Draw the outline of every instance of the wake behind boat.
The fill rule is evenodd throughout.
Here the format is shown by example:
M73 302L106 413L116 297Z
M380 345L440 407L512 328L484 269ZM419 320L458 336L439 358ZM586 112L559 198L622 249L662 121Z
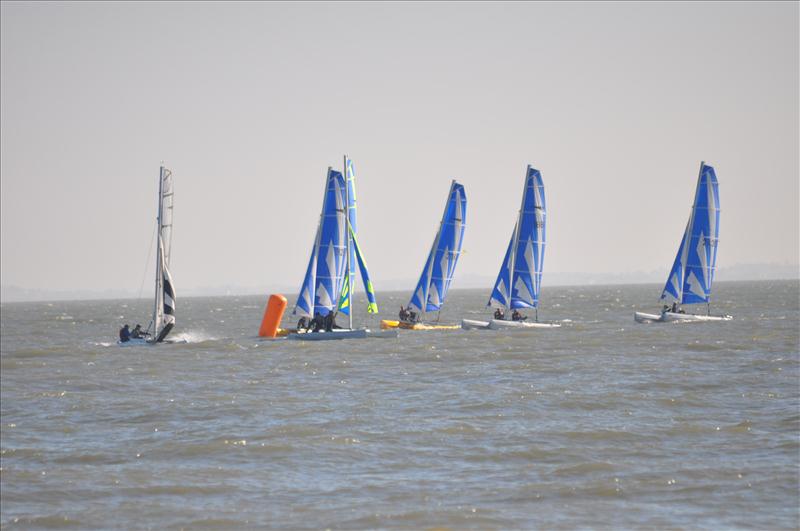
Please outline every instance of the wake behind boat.
M718 181L713 167L701 162L695 198L685 232L678 249L677 254L660 299L665 304L672 300L672 305L664 304L661 313L657 314L635 312L634 317L635 321L641 323L672 322L694 322L727 321L733 319L730 315L716 316L710 314L710 298L718 248L720 215ZM706 303L707 307L706 315L687 313L678 305Z
M527 168L521 206L515 226L493 290L487 306L495 308L494 318L486 321L466 319L462 319L461 326L465 329L517 329L556 328L562 326L557 323L543 323L538 321L538 308L546 235L546 211L544 187L540 172L529 165ZM532 308L536 311L535 321L529 321L518 310Z
M417 285L406 308L401 307L399 321L381 320L381 329L399 328L414 330L454 329L459 327L452 325L438 325L439 313L445 301L461 252L466 223L467 200L463 186L453 179L448 194L443 216ZM425 317L428 312L437 312L436 324L424 324Z
M381 332L364 329L353 329L351 305L355 278L354 266L357 261L368 302L367 313L377 313L378 309L375 294L363 256L356 237L357 229L354 168L352 161L344 156L344 173L328 168L321 215L308 266L293 314L302 316L296 331L287 335L289 339L313 340L317 341L326 340L397 337L397 330ZM348 316L348 328L341 328L336 325L335 318L338 313Z
M116 343L121 346L130 346L161 343L165 341L175 324L175 315L176 299L173 281L169 268L170 263L172 236L173 204L173 181L171 171L161 165L159 177L159 188L158 195L159 201L157 213L157 230L158 236L155 281L155 291L153 316L150 323L145 331L139 333L137 325L132 334L127 333L127 324L120 332L120 340Z

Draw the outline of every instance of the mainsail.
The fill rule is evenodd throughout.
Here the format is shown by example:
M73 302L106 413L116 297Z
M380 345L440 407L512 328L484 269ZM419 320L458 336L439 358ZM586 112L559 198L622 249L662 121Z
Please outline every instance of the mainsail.
M359 269L368 301L367 313L377 313L378 309L375 294L363 256L357 242L357 204L355 186L355 174L353 161L345 156L344 161L347 187L348 213L350 244L350 260L345 264L349 271L344 277L344 283L338 305L338 311L346 315L350 314L352 294L355 283L356 263Z
M466 223L466 213L467 201L463 185L459 184L454 180L451 185L442 219L440 225L419 280L408 305L422 314L426 312L439 311L444 303L461 251Z
M509 309L526 308L534 308L538 306L546 238L546 209L544 187L540 172L529 165L527 169L521 209L493 290L487 306L504 307Z
M155 342L163 341L175 324L175 313L176 299L173 281L169 268L170 263L172 236L173 204L173 183L171 171L161 166L160 171L159 185L158 228L158 245L157 249L155 303L153 321Z
M317 312L324 316L335 309L343 286L346 267L346 238L344 178L341 173L329 168L326 183L321 216L303 284L293 313L312 318Z
M714 276L718 244L720 215L718 183L714 168L701 162L696 193L690 217L673 265L661 296L662 300L670 298L682 304L706 303L710 301L711 286Z

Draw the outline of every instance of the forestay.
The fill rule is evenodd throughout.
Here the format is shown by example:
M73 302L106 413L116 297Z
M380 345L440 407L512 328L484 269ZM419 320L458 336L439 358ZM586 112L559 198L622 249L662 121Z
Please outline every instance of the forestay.
M536 308L538 304L546 239L546 209L544 187L540 172L529 165L527 169L521 208L491 296L487 305L509 309L526 308Z
M444 303L461 251L466 223L466 216L467 200L463 186L454 180L451 185L442 219L431 249L417 285L411 297L409 306L422 314L433 311L439 311Z
M674 263L661 296L662 300L671 299L683 304L706 303L710 301L711 288L715 271L718 244L720 215L718 183L713 167L701 163L696 193L692 209L684 235L680 243Z

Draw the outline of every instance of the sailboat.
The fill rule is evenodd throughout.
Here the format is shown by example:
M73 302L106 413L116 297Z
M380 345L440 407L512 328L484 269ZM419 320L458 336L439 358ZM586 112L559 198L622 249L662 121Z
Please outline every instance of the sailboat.
M487 306L496 308L503 313L503 318L496 318L486 321L463 319L461 325L466 329L546 328L561 327L558 323L538 322L538 307L545 246L546 211L544 187L540 172L528 165L526 172L522 201L517 220L494 287ZM512 320L512 312L531 308L536 310L535 321L519 320Z
M460 328L456 325L438 325L439 313L443 305L454 274L461 251L466 223L466 214L467 200L463 186L453 179L451 184L442 218L419 280L408 304L408 310L414 312L414 317L402 321L381 320L381 329L398 328L419 330ZM424 324L426 315L431 312L437 312L436 324Z
M642 323L684 321L724 321L733 319L730 315L718 316L710 315L710 298L718 248L720 215L718 181L713 167L701 162L696 191L691 213L674 262L659 300L664 304L661 314L652 314L641 312L634 312L635 321ZM708 306L706 315L686 313L678 308L678 304L698 304L703 302ZM666 304L672 301L672 305Z
M158 205L157 214L157 231L158 239L157 243L154 306L152 319L144 333L144 337L132 338L124 343L118 341L119 345L128 346L146 344L154 344L164 342L175 325L175 318L176 298L173 280L169 269L171 252L173 215L173 183L172 172L161 165L159 175Z
M345 155L343 172L328 168L321 214L308 265L293 313L307 319L324 318L331 314L345 314L349 325L345 328L333 328L329 331L307 332L299 330L288 335L289 339L317 340L344 339L375 337L397 337L397 331L372 331L368 329L353 329L352 301L355 284L355 266L357 265L366 293L368 303L367 313L377 313L378 309L374 290L365 261L357 240L357 216L355 186L355 173L352 161Z

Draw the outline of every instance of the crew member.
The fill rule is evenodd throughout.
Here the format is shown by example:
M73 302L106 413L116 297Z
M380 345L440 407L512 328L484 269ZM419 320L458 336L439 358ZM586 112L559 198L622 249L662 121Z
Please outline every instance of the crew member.
M322 329L324 325L324 321L322 316L321 316L319 312L316 312L315 315L310 324L313 325L313 332L318 332Z

